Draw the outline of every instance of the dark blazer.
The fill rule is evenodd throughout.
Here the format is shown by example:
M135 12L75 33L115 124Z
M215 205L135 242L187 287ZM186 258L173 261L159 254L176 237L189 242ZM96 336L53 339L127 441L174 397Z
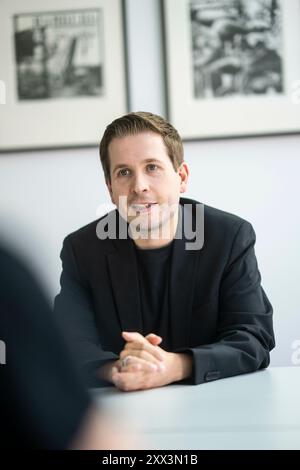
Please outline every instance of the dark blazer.
M236 216L204 205L204 246L197 251L185 249L186 239L175 239L171 259L169 304L171 321L170 332L174 352L188 352L193 355L194 367L190 383L198 384L207 381L236 375L264 368L269 365L269 352L275 345L272 321L272 307L260 284L261 279L254 251L255 233L250 223ZM132 239L99 239L96 234L97 220L66 237L61 254L63 269L61 277L61 291L55 300L55 311L62 325L70 345L90 385L96 385L94 371L106 361L116 359L124 346L121 331L141 331L142 325L138 291L138 274L134 247ZM188 204L195 209L197 201L181 198L180 204ZM110 215L118 214L115 210Z

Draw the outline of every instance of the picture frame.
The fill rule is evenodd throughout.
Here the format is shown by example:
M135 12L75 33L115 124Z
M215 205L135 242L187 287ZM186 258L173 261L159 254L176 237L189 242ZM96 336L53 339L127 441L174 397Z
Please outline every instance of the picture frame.
M126 57L124 0L27 0L23 2L16 0L0 0L0 42L1 46L0 67L0 79L5 86L6 95L5 104L0 106L0 152L24 150L95 146L99 144L99 139L108 123L128 111L128 90Z
M184 140L210 139L299 133L300 129L300 0L162 0L165 52L167 99L167 112L169 120L178 130Z

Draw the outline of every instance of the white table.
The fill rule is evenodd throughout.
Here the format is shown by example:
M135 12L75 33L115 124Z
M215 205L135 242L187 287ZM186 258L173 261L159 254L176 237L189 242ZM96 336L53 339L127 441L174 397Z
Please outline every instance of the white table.
M140 448L151 449L300 449L300 367L289 367L285 368L270 368L266 370L198 385L172 385L156 389L134 392L121 392L112 387L91 391L101 407L105 407L106 411L114 414L126 433L141 438Z

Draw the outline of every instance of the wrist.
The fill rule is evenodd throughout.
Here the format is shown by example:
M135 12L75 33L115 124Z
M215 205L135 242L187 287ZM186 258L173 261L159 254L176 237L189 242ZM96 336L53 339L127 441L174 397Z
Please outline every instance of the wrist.
M174 374L174 382L182 380L188 378L192 376L193 363L193 359L191 355L187 353L173 353L174 355L174 364L173 368Z

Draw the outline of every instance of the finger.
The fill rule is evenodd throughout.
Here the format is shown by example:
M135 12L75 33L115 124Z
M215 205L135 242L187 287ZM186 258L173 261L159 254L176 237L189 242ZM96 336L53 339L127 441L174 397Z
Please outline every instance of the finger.
M144 338L144 341L142 342L139 341L129 342L125 344L124 349L126 351L137 350L146 351L157 359L157 360L161 361L165 360L161 349L156 346L152 345L149 341Z
M127 332L123 331L122 334L123 338L128 342L125 346L125 347L133 343L137 343L141 345L137 348L144 348L148 349L149 352L153 351L153 355L158 359L162 361L164 358L160 351L154 346L156 346L161 343L162 339L161 337L152 333L148 335L147 336L147 337L142 336L140 333L136 332ZM152 342L153 340L154 344L153 346Z
M127 341L131 342L134 341L138 341L145 342L145 337L139 333L137 332L129 332L123 331L122 333L122 337Z
M143 366L139 363L138 363L133 362L129 364L122 368L121 372L124 373L129 373L152 372L157 372L153 369L152 371L150 363L148 366Z
M113 367L117 369L117 371L121 371L122 366L121 361L120 359L115 362L115 367Z
M134 372L141 371L142 369L142 365L140 363L136 362L130 362L132 363L127 363L125 367L124 365L121 370L121 372Z
M162 338L159 336L152 333L149 334L145 337L151 344L157 346L155 345L159 345L162 342Z
M147 375L141 372L134 372L136 373L128 372L117 373L114 377L114 383L116 387L120 390L125 391L133 391L142 389L149 388L148 384Z
M139 357L130 355L132 356L127 356L127 361L125 366L122 366L121 371L122 372L130 371L139 370L147 372L156 372L160 370L160 369L157 364L148 361Z
M120 372L125 370L130 364L137 364L139 361L140 360L136 357L129 355L125 355L123 351L123 353L121 352L119 361L118 362L120 365L118 369Z
M121 350L120 357L121 367L123 370L124 364L123 366L124 360L125 359L126 359L125 363L128 363L128 361L133 361L134 359L148 362L149 364L153 364L158 368L156 369L161 369L162 364L163 365L162 361L157 360L154 356L147 352L147 351L139 349L126 349L122 351Z
M112 372L111 375L113 381L113 378L116 374L120 372L120 371L117 367L113 367L112 370Z
M132 357L140 358L151 363L156 364L159 370L163 370L166 368L165 367L162 361L155 358L152 354L147 351L143 349L126 349L122 351L121 350L120 357L122 359L124 359L129 356Z
M132 380L130 380L130 375L136 375L138 374L130 373L126 373L126 376L120 372L115 372L112 376L112 380L114 384L118 389L126 391L126 384L131 382L132 384Z

